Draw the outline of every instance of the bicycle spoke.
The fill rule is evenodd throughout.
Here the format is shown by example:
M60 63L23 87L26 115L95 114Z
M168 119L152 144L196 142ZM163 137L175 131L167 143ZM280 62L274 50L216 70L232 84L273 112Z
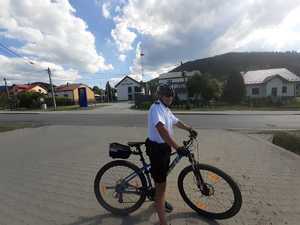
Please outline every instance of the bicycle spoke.
M110 205L116 208L120 208L121 209L130 207L137 202L141 195L139 188L142 186L141 182L137 176L132 178L128 182L124 182L124 179L134 172L132 169L120 166L116 166L107 171L103 176L100 185L100 191L102 192L104 200ZM117 193L117 185L120 185L119 189L120 193ZM106 181L110 180L110 182Z
M211 196L206 196L202 194L197 185L196 179L192 171L185 177L183 182L184 184L184 189L189 198L197 208L210 212L215 213L220 212L224 212L231 208L234 202L232 189L224 179L218 175L211 171L201 170L201 174L204 181L208 186L208 188L213 189L213 192Z

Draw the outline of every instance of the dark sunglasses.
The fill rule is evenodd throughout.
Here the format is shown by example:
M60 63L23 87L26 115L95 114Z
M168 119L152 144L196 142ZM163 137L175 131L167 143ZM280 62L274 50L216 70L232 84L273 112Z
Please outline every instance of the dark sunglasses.
M172 94L166 94L165 97L174 97L174 95Z

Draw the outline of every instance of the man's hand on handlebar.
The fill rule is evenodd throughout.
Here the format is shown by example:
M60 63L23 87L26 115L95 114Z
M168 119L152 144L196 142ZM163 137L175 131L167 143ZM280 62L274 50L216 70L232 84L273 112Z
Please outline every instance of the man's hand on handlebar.
M198 134L197 131L192 128L190 128L189 131L190 135L192 138L196 138Z

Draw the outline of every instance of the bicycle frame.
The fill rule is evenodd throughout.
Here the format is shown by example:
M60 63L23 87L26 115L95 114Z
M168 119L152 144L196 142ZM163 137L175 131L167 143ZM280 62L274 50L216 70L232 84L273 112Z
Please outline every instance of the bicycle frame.
M151 165L146 163L141 149L139 146L135 148L137 151L133 153L140 156L140 160L142 164L142 167L139 168L141 173L142 172L145 176L147 181L147 185L146 190L151 190L149 189L153 188L152 182L150 177L150 173ZM177 156L171 161L167 174L168 176L170 173L181 160L183 157L184 156L179 156L176 152L172 152L174 153L171 153L171 157L175 155ZM135 178L139 174L136 172L134 172L125 177L122 183L128 184L131 180ZM195 165L193 165L195 162L194 157L192 152L190 151L188 158L194 168ZM185 142L185 146L189 149L189 148L192 144L192 139L188 140L190 141ZM199 181L201 183L203 182L202 177L201 177ZM199 185L200 188L203 185Z

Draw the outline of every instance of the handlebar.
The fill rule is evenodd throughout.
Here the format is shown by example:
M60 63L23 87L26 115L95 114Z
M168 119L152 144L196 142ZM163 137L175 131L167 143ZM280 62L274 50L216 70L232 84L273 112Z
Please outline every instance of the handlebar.
M188 148L193 142L195 140L196 140L197 137L190 134L189 137L189 139L188 140L184 140L183 143L184 147Z

